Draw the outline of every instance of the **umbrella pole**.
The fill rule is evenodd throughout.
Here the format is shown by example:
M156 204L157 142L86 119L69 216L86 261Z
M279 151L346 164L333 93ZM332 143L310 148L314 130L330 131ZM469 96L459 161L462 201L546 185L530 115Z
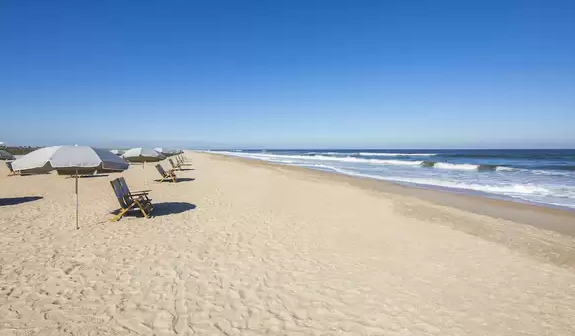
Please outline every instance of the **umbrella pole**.
M145 165L146 161L143 162L143 167L145 179L145 188L149 187L148 186L147 177L145 170Z
M78 188L78 170L76 170L75 181L75 188L76 206L76 229L79 229L79 207Z

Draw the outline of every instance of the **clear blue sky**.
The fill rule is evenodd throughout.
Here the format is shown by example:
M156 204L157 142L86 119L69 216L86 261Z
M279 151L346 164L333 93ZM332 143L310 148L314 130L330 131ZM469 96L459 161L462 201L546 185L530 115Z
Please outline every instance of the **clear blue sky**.
M96 146L253 147L282 148L376 147L391 148L494 147L575 147L575 0L420 1L293 1L15 1L0 1L0 142L36 145L77 143Z

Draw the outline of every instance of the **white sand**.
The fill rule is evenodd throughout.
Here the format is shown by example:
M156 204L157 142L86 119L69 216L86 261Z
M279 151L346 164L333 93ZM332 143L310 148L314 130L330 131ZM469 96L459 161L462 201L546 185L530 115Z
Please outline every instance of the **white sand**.
M403 195L393 195L287 168L252 164L200 154L186 154L193 159L195 170L180 172L179 176L197 179L174 184L151 182L158 175L151 165L145 170L158 215L150 220L130 216L115 223L107 222L117 205L108 181L118 175L81 179L81 230L74 230L73 180L51 175L6 178L3 164L0 173L0 198L39 196L43 199L12 205L0 199L0 335L222 335L575 335L575 270L569 262L575 253L574 238L516 223L487 217ZM144 189L144 170L136 168L123 173L132 190ZM509 244L490 238L493 232L512 237ZM540 246L547 254L538 255L530 246ZM489 234L471 234L475 229Z

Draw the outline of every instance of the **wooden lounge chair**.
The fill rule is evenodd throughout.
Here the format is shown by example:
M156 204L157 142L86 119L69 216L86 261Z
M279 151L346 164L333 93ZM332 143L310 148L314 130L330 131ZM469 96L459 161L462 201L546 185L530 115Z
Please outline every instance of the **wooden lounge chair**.
M118 214L110 221L117 221L121 219L129 210L134 209L139 209L145 218L150 218L150 215L153 210L153 206L151 202L147 196L147 193L140 196L126 192L127 184L125 188L122 183L126 184L122 177L123 183L120 179L116 179L110 182L120 205L120 210Z
M8 175L6 176L15 176L20 174L20 172L18 171L14 171L11 162L5 161L6 165L9 171Z
M179 155L176 159L178 163L178 164L180 167L183 166L188 166L193 164L185 162L188 160L184 160L184 158L180 156Z
M128 195L131 197L144 197L147 201L151 203L152 200L148 197L148 196L151 191L152 190L145 190L133 192L131 192L124 178L125 177L119 177L118 179L120 183L121 187L126 195Z
M162 182L166 180L168 181L177 182L177 177L174 172L173 170L169 170L167 173L160 164L158 164L155 166L158 171L162 177L162 179L158 182Z
M182 170L182 169L179 163L178 164L174 164L173 160L170 157L168 160L172 168L172 170Z

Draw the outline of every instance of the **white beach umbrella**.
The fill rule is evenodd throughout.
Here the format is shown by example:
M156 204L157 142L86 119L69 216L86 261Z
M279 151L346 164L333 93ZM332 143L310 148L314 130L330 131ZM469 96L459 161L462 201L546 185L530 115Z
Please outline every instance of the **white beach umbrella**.
M168 153L172 155L177 155L183 153L183 151L182 150L174 149L175 150L170 150Z
M145 162L157 162L162 160L166 158L163 154L153 149L149 148L143 148L132 148L126 151L121 157L131 162L139 162L143 163L143 169L145 169ZM148 184L147 176L144 173L145 182L146 188Z
M118 172L126 169L130 166L126 161L119 157L104 149L100 149L84 146L54 146L50 147L45 147L34 151L12 162L12 166L14 170L26 173L45 173L55 170L59 173L65 174L74 175L75 179L76 209L76 228L79 229L79 220L78 177L82 174L92 173L96 171L105 172Z
M15 160L15 157L10 153L4 150L0 150L0 160Z
M133 162L156 162L165 159L164 155L153 149L149 148L131 148L124 153L121 157L128 161Z
M120 156L126 152L125 150L117 149L113 149L109 151L118 156Z

